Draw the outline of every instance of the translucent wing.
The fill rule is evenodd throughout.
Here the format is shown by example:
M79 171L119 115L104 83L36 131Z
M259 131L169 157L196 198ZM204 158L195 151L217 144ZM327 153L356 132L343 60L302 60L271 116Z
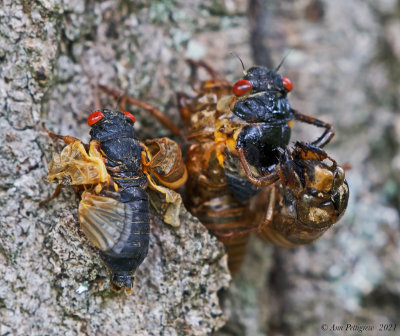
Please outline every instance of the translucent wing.
M75 141L64 148L60 154L55 154L49 164L49 173L46 179L49 182L57 183L65 185L73 185L96 184L109 181L109 176L102 158L96 147L97 143L92 140L90 144L89 155L83 145L80 141Z
M91 243L102 251L112 251L116 253L120 252L129 238L131 227L132 210L129 205L109 197L99 196L89 192L84 192L79 207L79 218L82 229Z
M176 192L172 190L162 186L156 185L149 179L150 184L153 189L154 190L148 189L148 193L150 198L150 202L153 207L163 218L164 222L174 227L178 227L180 225L180 221L179 216L182 205L182 199L180 195Z

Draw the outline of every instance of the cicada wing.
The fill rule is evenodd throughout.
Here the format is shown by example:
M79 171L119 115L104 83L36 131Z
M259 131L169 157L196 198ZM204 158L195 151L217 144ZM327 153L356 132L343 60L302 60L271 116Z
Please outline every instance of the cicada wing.
M91 141L89 155L83 145L80 141L75 141L64 148L60 154L55 154L49 164L49 172L46 178L47 182L53 182L65 185L72 185L95 184L108 181L109 177L104 163L99 153L95 149Z
M174 227L178 227L180 224L180 220L179 216L182 205L182 199L180 195L176 192L170 189L161 186L157 186L157 189L149 189L148 192L151 204L158 214L163 217L164 222Z
M112 251L119 254L130 236L132 212L131 207L127 204L109 197L100 196L89 192L84 192L79 207L79 218L82 229L91 243L102 251Z

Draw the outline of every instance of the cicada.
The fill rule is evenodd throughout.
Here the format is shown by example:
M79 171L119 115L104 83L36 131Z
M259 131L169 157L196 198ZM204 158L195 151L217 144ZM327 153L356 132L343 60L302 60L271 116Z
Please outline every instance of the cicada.
M190 144L186 156L188 179L186 186L186 200L189 210L226 246L230 270L234 273L238 270L244 256L249 234L256 231L262 239L281 246L292 247L310 243L319 237L344 215L349 195L349 190L344 171L323 149L335 134L332 125L323 121L303 114L291 107L287 96L293 88L292 80L278 74L279 67L273 70L257 65L244 72L244 77L233 84L222 78L206 63L189 60L193 68L202 67L212 76L209 80L200 83L195 97L189 97L182 93L178 93L178 102L185 131L183 136ZM298 142L290 146L291 132L294 121L307 123L323 129L322 135L308 145ZM116 96L121 94L103 87L104 90ZM163 119L159 120L173 132L176 128L170 127ZM138 102L125 97L130 102L139 106ZM159 114L147 108L157 118Z
M73 185L81 196L78 213L81 227L87 238L99 251L101 257L111 271L111 290L118 291L125 289L129 294L133 284L134 273L147 255L149 243L150 223L148 186L162 196L158 200L165 221L174 226L179 225L179 208L181 201L180 196L170 188L177 188L186 182L187 173L179 146L172 140L165 138L149 140L143 143L137 139L134 126L135 118L131 113L104 109L93 112L87 120L91 128L88 146L78 139L70 136L61 136L48 131L50 137L62 139L67 145L60 154L55 153L49 165L49 171L46 181L59 184L55 194L45 202L55 197L62 186Z

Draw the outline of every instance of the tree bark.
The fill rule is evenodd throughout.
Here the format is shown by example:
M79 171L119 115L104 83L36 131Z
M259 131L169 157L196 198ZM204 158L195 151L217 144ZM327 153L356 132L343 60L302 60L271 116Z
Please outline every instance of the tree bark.
M108 275L104 264L81 232L77 219L77 200L71 190L65 189L57 199L43 207L37 205L55 189L45 182L46 166L54 146L42 128L41 121L54 132L88 140L87 116L95 106L98 93L102 107L114 108L118 103L96 90L96 84L106 85L158 106L178 123L175 96L177 90L187 90L189 70L185 63L185 57L202 58L207 44L221 34L223 20L233 23L245 20L244 8L240 9L233 1L228 9L222 1L60 1L54 0L32 1L5 1L0 5L0 51L1 67L0 90L1 215L0 238L0 334L39 335L49 334L126 335L204 335L221 327L226 322L218 302L217 291L227 287L230 278L223 247L199 222L183 209L180 228L173 228L163 223L156 214L152 215L150 251L143 264L138 269L132 295L110 293ZM170 134L159 123L144 112L133 109L137 118L136 129L141 139ZM217 56L220 63L227 56L223 53Z
M4 0L0 4L0 163L0 334L133 335L205 335L223 327L216 335L327 335L325 327L354 325L374 326L374 335L380 323L397 323L400 281L399 248L400 121L399 116L400 68L399 1L325 0L280 1L199 0L119 1ZM341 164L349 163L350 169L346 171L351 193L349 207L343 219L314 244L296 249L285 249L268 246L253 236L242 268L227 289L229 280L223 248L196 219L182 209L182 225L175 229L165 224L153 213L150 253L138 270L132 295L116 295L109 291L108 273L98 255L80 231L77 219L77 202L71 190L64 189L59 198L41 209L37 205L55 189L45 182L46 163L55 147L40 126L42 121L55 132L88 139L87 116L97 105L95 83L103 84L155 105L179 124L175 95L179 90L193 95L188 79L190 74L184 58L203 59L233 82L241 76L241 64L230 52L238 53L247 68L256 63L274 68L288 55L279 73L292 79L294 88L289 99L294 108L332 123L337 133L326 151ZM143 111L130 107L135 116L138 135L142 140L171 134ZM318 130L295 123L292 139L310 141L320 134ZM114 108L118 103L99 92L101 107Z

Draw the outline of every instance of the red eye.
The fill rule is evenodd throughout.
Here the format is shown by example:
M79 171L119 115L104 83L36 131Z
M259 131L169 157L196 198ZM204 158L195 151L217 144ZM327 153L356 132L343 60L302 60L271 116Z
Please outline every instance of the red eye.
M88 121L87 120L89 126L91 126L98 122L100 120L104 117L103 113L100 111L95 111L89 116Z
M252 85L250 81L246 80L238 80L233 86L233 92L236 96L240 96L245 94L251 91L252 89Z
M132 114L128 112L124 112L124 115L131 119L134 124L136 120L135 118Z
M290 79L286 77L282 77L283 84L284 88L288 91L291 91L293 89L293 85L291 80Z

